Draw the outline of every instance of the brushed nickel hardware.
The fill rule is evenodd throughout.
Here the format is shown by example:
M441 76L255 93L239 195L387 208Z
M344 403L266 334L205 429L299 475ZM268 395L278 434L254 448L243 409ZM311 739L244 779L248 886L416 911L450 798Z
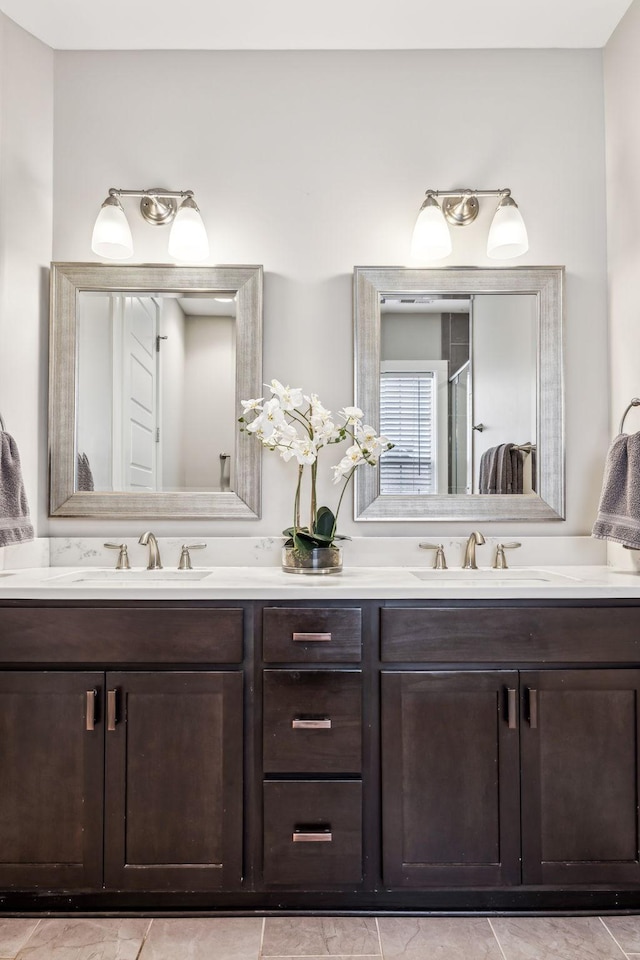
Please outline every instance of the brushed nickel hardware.
M477 570L476 555L476 545L482 545L486 543L484 536L478 531L473 531L469 537L466 545L463 563L463 569Z
M6 432L5 422L4 421L1 414L0 415L0 432Z
M149 531L145 531L140 537L138 542L142 545L149 546L149 558L147 566L148 570L162 569L159 547L155 535Z
M312 719L296 718L292 720L292 729L332 729L332 721L330 718L320 719Z
M508 569L508 565L506 559L504 551L508 549L515 549L521 547L521 542L512 542L510 543L498 543L496 549L496 554L493 569L503 570Z
M118 720L117 715L117 689L110 689L107 694L107 730L111 732L115 731Z
M640 398L637 397L632 399L630 403L625 410L622 416L618 432L619 434L623 433L624 426L625 420L628 414L633 407L640 406Z
M206 543L198 542L200 543L187 544L183 544L181 548L181 553L177 570L188 570L192 569L190 550L199 549L203 549L206 547Z
M86 731L95 731L96 713L96 707L97 691L94 689L86 691Z
M515 688L507 688L507 711L508 729L516 729L517 723L517 692Z
M291 639L295 642L330 642L332 638L331 633L310 633L294 632Z
M129 562L127 545L124 543L117 544L109 542L105 542L103 545L105 548L117 550L119 551L115 568L117 570L126 570L130 569L130 564Z
M443 544L439 544L419 543L419 549L427 549L436 551L434 556L433 569L448 569L444 552Z
M534 688L528 688L528 714L529 724L532 729L537 729L538 725L538 691Z
M301 842L332 842L333 838L331 831L316 832L306 831L297 831L292 834L292 842L296 843Z
M480 423L472 426L472 430L482 433L484 431L485 427L484 423Z
M162 335L158 334L157 336L156 334L156 352L160 352L160 341L164 340L168 340L168 336L166 335Z

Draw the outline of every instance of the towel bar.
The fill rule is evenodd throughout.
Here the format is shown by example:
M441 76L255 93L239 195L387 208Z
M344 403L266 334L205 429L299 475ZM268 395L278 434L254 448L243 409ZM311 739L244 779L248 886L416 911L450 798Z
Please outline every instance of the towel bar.
M633 407L640 406L640 398L636 397L631 400L631 401L625 410L622 417L618 433L620 434L623 432L624 424L627 415L632 408Z
M0 415L0 431L2 432L6 432L6 429L4 421L1 412Z

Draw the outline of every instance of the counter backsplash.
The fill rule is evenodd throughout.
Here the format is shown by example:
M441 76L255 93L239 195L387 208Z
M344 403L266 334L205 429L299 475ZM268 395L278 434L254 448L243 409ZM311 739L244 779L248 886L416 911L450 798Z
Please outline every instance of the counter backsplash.
M148 549L139 544L137 538L102 537L98 538L40 538L32 542L0 548L0 569L16 569L28 567L62 566L112 567L115 563L114 552L104 548L104 541L127 543L131 566L146 566ZM177 567L182 543L205 542L206 548L193 554L193 565L202 567L225 566L279 566L283 537L183 537L160 537L158 541L164 568ZM345 567L408 566L432 566L433 554L419 549L420 542L443 543L448 565L455 568L461 565L467 537L433 537L358 537L343 544ZM539 565L604 565L608 562L606 542L585 537L520 537L521 549L509 551L509 565L513 567ZM492 563L497 543L513 541L514 537L486 537L486 545L478 548L478 566L487 568Z

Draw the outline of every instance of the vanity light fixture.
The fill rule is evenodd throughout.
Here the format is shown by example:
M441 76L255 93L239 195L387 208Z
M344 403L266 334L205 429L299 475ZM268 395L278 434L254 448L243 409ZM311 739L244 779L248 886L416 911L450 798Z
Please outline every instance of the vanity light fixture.
M159 188L144 190L129 190L110 188L108 196L102 205L94 226L92 241L92 251L98 255L113 260L129 259L133 254L133 243L130 227L120 199L124 197L140 198L140 214L151 225L163 225L172 224L168 245L168 253L177 260L191 262L201 262L209 256L209 244L203 221L194 199L193 191L171 191Z
M458 189L451 191L441 191L427 190L425 199L419 212L414 229L411 247L411 258L416 261L439 261L452 252L452 241L448 225L465 226L475 221L479 211L479 197L499 197L498 203L489 232L487 246L487 256L493 259L508 259L520 256L528 250L528 237L523 219L509 189L483 190ZM442 205L437 201L442 198Z

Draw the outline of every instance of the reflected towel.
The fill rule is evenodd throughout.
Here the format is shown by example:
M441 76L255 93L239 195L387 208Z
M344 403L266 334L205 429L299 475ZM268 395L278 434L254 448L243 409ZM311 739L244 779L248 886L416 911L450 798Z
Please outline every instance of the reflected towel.
M514 450L514 443L505 443L488 449L482 455L479 470L479 494L515 494L523 492L523 458L522 451Z
M94 491L94 481L89 461L86 453L77 453L77 464L76 491Z
M640 549L640 432L631 435L621 434L614 439L607 456L601 497L596 520L592 532L593 537L614 541L635 549Z
M29 510L22 475L19 453L14 438L3 430L0 434L0 546L26 541L34 539L34 531L29 516Z

